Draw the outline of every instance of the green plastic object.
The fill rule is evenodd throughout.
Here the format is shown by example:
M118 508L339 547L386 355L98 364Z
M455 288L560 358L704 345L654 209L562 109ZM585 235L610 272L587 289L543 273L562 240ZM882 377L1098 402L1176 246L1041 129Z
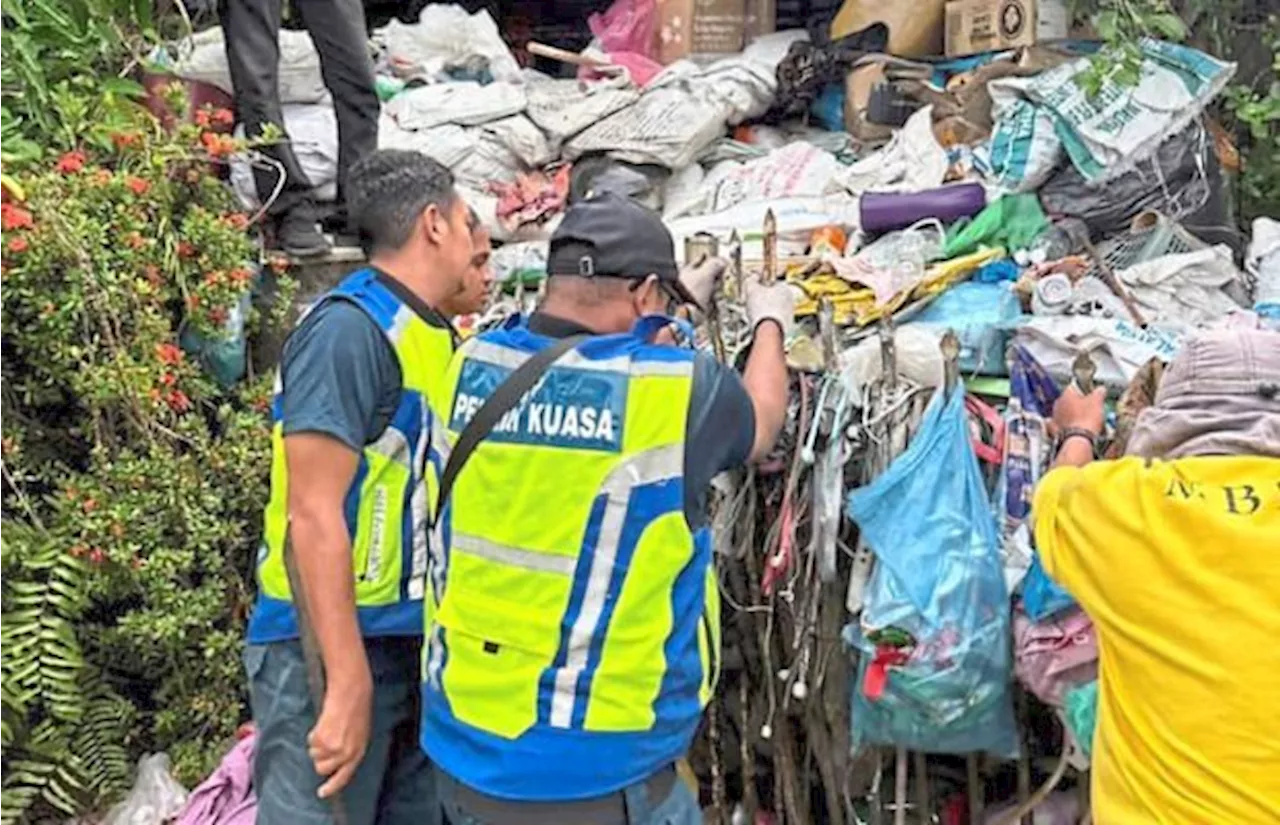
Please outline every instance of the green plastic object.
M1097 711L1098 681L1096 680L1069 689L1064 696L1064 705L1068 724L1076 740L1085 754L1091 757L1093 737L1096 725Z
M385 102L389 101L403 91L406 85L404 81L394 77L378 74L375 78L375 91L380 101Z
M977 251L985 247L1003 247L1011 251L1027 247L1049 224L1036 195L1028 193L1003 196L990 204L971 220L958 222L948 231L942 254L942 259L950 259Z

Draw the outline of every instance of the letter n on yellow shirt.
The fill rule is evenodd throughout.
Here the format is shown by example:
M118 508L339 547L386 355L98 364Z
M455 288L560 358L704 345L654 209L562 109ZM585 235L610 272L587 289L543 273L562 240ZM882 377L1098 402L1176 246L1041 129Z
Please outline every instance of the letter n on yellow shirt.
M1093 748L1093 807L1096 825L1275 825L1280 822L1280 460L1254 457L1195 457L1164 462L1133 458L1054 470L1041 481L1034 500L1035 537L1045 570L1076 598L1097 625L1101 661L1098 725Z

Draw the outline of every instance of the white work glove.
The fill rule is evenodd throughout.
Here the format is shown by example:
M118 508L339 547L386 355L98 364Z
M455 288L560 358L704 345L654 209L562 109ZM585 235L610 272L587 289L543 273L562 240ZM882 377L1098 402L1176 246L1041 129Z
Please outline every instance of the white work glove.
M705 313L709 311L714 292L728 266L728 261L723 258L717 257L707 259L695 266L687 266L679 272L679 281L696 301L698 309Z
M780 279L769 285L762 284L757 275L747 278L744 283L746 311L753 332L763 320L773 320L778 323L785 339L790 333L794 320L794 313L797 300L796 288Z

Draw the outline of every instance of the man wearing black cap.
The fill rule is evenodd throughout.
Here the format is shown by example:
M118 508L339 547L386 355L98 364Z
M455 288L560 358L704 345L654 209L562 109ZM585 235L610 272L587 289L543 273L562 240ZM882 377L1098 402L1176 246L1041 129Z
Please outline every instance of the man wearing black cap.
M585 825L701 823L699 803L675 772L714 691L719 669L719 602L705 509L712 477L768 453L784 421L788 390L783 343L795 307L791 287L748 282L745 298L755 337L742 377L703 353L657 341L671 336L672 314L682 303L706 307L724 263L716 260L681 278L670 236L655 213L624 197L604 193L571 206L551 240L546 298L536 313L466 342L455 356L437 398L447 429L437 531L428 589L421 745L442 772L440 791L445 814L452 823Z

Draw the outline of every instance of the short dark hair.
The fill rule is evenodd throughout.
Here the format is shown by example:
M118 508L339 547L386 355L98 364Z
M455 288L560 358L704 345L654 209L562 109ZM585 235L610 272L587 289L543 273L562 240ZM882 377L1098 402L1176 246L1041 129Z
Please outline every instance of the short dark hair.
M434 159L418 151L391 149L381 149L373 152L354 164L349 172L346 195L349 223L359 234L366 251L399 249L407 242L412 233L414 223L428 206L435 204L441 211L450 208L458 197L454 189L455 181L449 169Z

